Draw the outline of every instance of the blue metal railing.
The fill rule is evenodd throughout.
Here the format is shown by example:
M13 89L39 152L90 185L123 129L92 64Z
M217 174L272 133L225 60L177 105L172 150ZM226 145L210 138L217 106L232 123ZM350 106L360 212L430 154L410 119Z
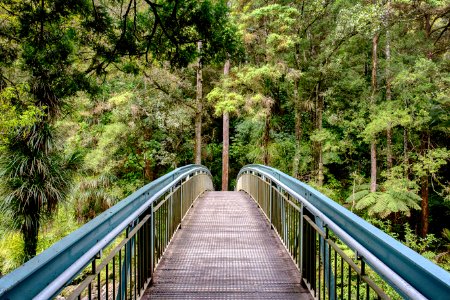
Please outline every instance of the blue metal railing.
M148 184L61 240L17 269L0 279L0 299L46 299L54 297L87 267L91 266L88 272L79 280L83 280L82 286L75 297L86 295L85 287L89 292L89 300L92 289L97 289L99 295L109 291L116 297L122 298L125 291L135 296L147 285L157 262L193 201L204 191L213 189L210 172L204 167L199 165L189 165L177 169ZM121 235L124 239L111 251L107 259L98 264L104 250ZM114 277L112 283L107 282L110 277Z
M328 299L334 299L337 291L330 291L329 287L349 285L347 290L350 296L350 284L343 282L350 277L337 270L343 266L338 258L334 258L326 251L334 251L336 257L344 252L338 249L331 236L332 234L354 251L360 262L360 266L356 266L352 261L347 262L356 270L358 280L364 279L377 292L379 297L382 292L365 274L365 263L369 266L384 280L396 290L402 297L410 299L450 299L450 274L446 271L343 207L309 186L273 168L261 165L248 165L241 169L238 175L237 189L246 191L258 202L298 264L301 271L305 272L305 265L312 263L304 259L315 259L316 255L322 261L312 265L313 271L308 270L308 274L301 274L310 276L310 288L317 288L317 277L325 296L325 285L328 289ZM300 249L303 243L308 243L307 239L313 237L308 249ZM304 228L287 230L290 224ZM339 282L335 282L335 274L343 275ZM304 255L305 251L311 254L309 258ZM327 242L328 246L324 248L323 241ZM286 220L279 220L279 218L289 218ZM322 288L320 284L322 274Z

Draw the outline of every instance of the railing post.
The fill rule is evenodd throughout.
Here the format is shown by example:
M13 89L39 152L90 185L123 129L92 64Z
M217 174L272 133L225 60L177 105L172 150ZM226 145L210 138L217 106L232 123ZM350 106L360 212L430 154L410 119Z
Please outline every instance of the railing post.
M181 224L183 217L183 188L184 190L183 180L181 180L180 183L180 222L179 227L181 230L182 224Z
M271 229L273 229L273 211L273 183L271 179L270 181L270 186L269 199L270 203L269 204L269 211L270 217L269 215L271 225Z
M170 199L169 216L168 220L170 224L169 225L169 229L167 233L168 239L167 237L167 241L169 241L173 231L174 233L174 226L175 226L173 217L173 213L174 197L173 198L174 189L172 186L170 189L171 196L170 194Z
M303 279L303 237L304 233L303 226L303 213L304 207L302 202L300 202L300 211L299 230L299 252L298 250L299 256L299 268L300 272L301 280Z
M256 176L256 194L255 192L256 196L255 199L258 204L259 200L259 189L260 179L258 175L254 175Z
M287 237L287 233L286 214L286 204L285 200L281 197L281 213L282 231L284 232L282 232L284 243L286 246L286 248L288 244ZM283 195L281 192L281 196L283 196Z
M151 282L153 282L153 274L155 266L155 221L154 206L152 202L150 209L150 216L151 214L150 221L150 272Z

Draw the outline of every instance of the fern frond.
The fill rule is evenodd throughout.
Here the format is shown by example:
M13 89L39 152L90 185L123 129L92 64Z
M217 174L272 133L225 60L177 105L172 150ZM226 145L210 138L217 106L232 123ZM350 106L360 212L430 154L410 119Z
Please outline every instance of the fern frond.
M370 185L368 182L367 184L363 184L355 186L355 192L357 192L361 191L366 190L370 191Z
M360 191L355 193L349 196L346 200L347 203L351 203L351 202L355 201L357 202L370 193L370 191L368 190L362 190Z
M356 209L358 210L362 210L371 206L377 202L378 195L377 194L379 193L368 193L368 194L360 199L355 206Z

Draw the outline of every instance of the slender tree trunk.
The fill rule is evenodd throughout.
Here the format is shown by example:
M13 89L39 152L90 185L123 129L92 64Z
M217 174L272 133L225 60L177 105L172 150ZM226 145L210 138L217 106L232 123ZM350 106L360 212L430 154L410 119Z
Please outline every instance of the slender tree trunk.
M421 236L424 237L428 234L429 220L429 178L428 174L420 178L421 190L421 199L422 197L421 204ZM421 133L421 155L425 156L428 149L429 143L429 134L428 130Z
M266 116L265 121L263 136L263 164L265 165L269 165L269 155L268 148L270 136L270 117L271 113L269 111Z
M387 4L386 21L386 50L385 48L386 56L386 101L390 102L392 98L391 85L391 76L390 63L391 59L390 44L390 33L389 29L390 9L391 2L392 1L388 0ZM387 161L388 173L390 170L393 166L392 143L392 133L391 122L388 122L386 132L387 142L386 157Z
M421 194L421 236L424 237L428 234L429 220L429 175L428 173L420 178ZM429 146L430 133L427 127L421 131L421 141L420 152L422 156L425 156L428 150ZM431 15L427 13L424 15L425 33L426 37L431 43L430 39L432 31ZM433 51L429 50L427 57L431 60L433 57Z
M228 189L229 166L229 112L224 110L223 117L223 138L222 161L222 191L227 191ZM224 76L228 76L230 68L230 61L231 60L227 59L224 66Z
M223 114L223 140L222 161L222 191L227 191L228 189L229 166L229 112L225 111Z
M294 156L292 176L295 178L298 178L299 174L300 150L301 145L302 129L302 121L301 116L300 101L298 93L298 80L295 80L294 95L294 99L295 121L295 152Z
M317 146L318 156L318 175L317 177L319 186L322 186L324 181L323 162L323 148L322 141L319 141ZM317 118L317 127L318 131L322 131L323 120L324 98L320 93L318 88L318 93L317 97L318 97Z
M377 51L379 35L380 34L376 33L372 40L372 76L371 80L372 92L370 107L370 111L373 112L375 107L376 102L375 99L377 87L377 72L378 62ZM373 137L370 148L371 153L370 158L371 156L371 172L370 191L375 193L377 184L377 171L376 148L376 139L377 138Z
M201 164L201 159L202 137L202 132L201 134L202 126L202 61L201 57L202 45L202 41L198 41L198 49L199 55L197 67L197 84L196 103L195 126L195 148L194 152L195 160L195 164Z

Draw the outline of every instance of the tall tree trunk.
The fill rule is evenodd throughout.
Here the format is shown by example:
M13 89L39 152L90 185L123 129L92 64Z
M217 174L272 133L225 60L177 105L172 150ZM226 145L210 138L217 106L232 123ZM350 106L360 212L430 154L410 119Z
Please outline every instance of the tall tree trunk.
M202 59L201 55L202 47L202 41L198 41L198 49L199 55L197 67L197 84L196 103L195 126L195 148L194 152L195 160L195 164L201 164L201 158L202 136L201 132L202 128Z
M428 174L420 178L421 192L421 236L424 237L428 234L429 221L429 178ZM421 147L420 151L422 156L426 155L428 149L429 143L429 131L423 131L421 135Z
M390 63L391 59L390 44L390 33L389 29L390 11L391 0L388 0L387 4L386 21L386 44L385 48L386 56L386 101L390 102L392 98L391 85L391 76ZM386 156L388 171L389 173L393 166L392 143L392 133L391 122L388 122L386 131L387 143Z
M222 191L227 191L228 189L229 164L229 112L224 110L223 115L223 138L222 161ZM230 61L231 60L227 59L224 66L224 76L228 76L230 68Z
M294 156L292 176L295 178L298 178L299 174L300 149L301 145L302 129L302 121L301 116L300 101L298 93L298 81L296 78L294 85L295 85L294 90L294 99L295 121L295 152Z
M271 113L269 112L268 112L265 119L265 122L263 134L263 164L265 165L269 165L269 154L268 149L270 137L270 117Z
M429 220L429 175L428 173L420 178L421 194L421 236L424 237L428 234ZM426 129L422 129L421 138L420 155L425 156L428 150L429 146L430 133L427 127ZM424 25L425 33L427 40L431 43L432 26L431 19L431 15L428 13L424 13ZM433 57L433 51L430 49L428 53L426 53L428 58L431 60Z
M371 81L372 91L370 107L371 114L374 110L376 102L377 78L378 59L377 55L377 51L379 36L377 32L372 39L372 76ZM373 137L370 148L371 153L370 158L371 156L371 172L370 191L375 193L377 184L377 171L376 148L376 139L377 138Z
M317 161L318 166L317 179L318 185L322 187L324 179L323 164L323 148L322 141L317 142L317 155L318 163ZM323 120L324 98L320 93L320 82L317 87L317 129L319 132L322 130Z

